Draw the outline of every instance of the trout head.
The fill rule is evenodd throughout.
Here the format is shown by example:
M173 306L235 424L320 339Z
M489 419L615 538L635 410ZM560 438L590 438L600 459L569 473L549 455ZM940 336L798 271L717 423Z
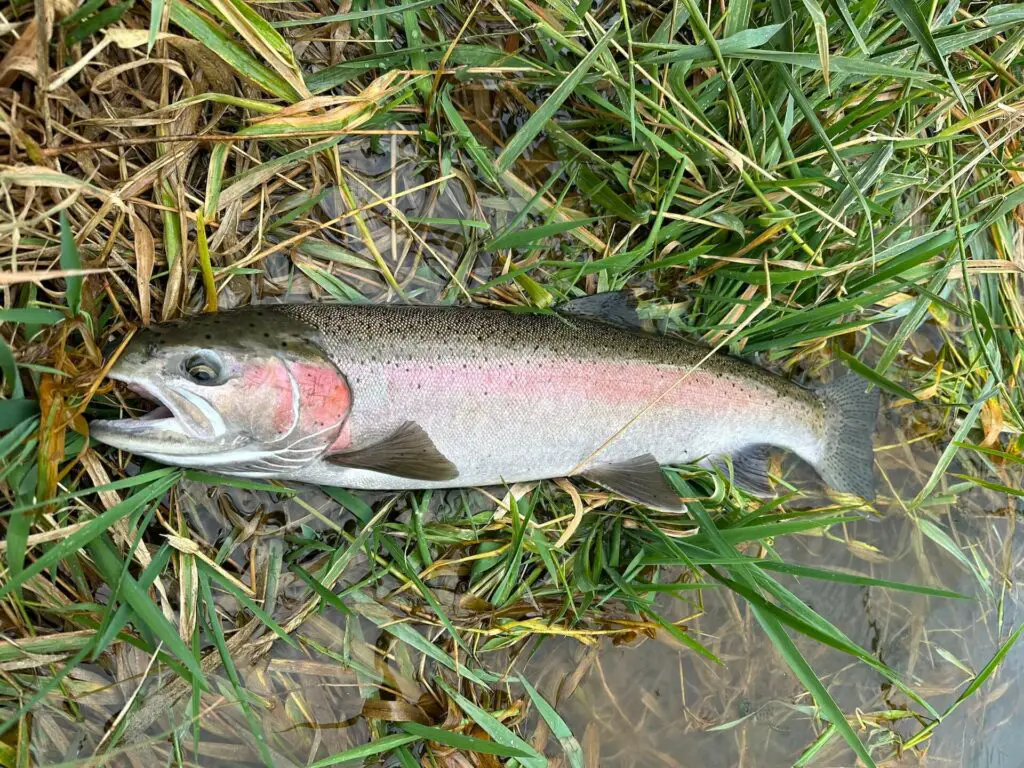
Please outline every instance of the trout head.
M104 443L172 465L211 469L223 473L249 477L286 476L324 454L341 436L351 405L351 392L345 378L312 341L313 330L274 308L254 307L150 327L137 333L108 374L157 406L143 418L92 421L91 436Z

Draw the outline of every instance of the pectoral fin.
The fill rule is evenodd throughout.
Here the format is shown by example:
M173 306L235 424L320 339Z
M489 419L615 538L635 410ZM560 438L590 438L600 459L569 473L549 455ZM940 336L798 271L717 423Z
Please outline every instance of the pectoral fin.
M457 468L444 456L440 453L425 431L417 424L411 421L405 423L389 436L378 442L360 449L329 455L323 460L338 466L370 470L398 477L428 481L453 480L458 474Z
M586 470L583 474L586 478L620 495L654 509L667 512L683 512L686 508L664 474L660 466L652 455L645 454L623 462L601 465Z

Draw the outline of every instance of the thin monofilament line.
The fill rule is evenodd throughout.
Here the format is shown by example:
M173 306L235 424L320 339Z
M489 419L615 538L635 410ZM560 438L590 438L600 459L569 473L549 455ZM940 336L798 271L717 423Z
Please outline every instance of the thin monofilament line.
M631 426L651 410L662 400L684 382L695 371L727 344L765 309L770 306L772 298L770 277L766 257L764 261L766 277L766 297L751 314L728 335L708 351L709 352L666 388L646 406L618 429L594 451L580 462L570 471L569 475L576 475L599 454L605 450Z

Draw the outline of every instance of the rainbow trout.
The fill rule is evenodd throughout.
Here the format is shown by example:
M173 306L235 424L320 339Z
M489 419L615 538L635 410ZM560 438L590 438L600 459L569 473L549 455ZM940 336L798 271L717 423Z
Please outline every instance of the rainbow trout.
M788 449L810 464L833 490L874 498L872 440L879 395L853 374L821 389L809 390L756 366L690 343L592 319L570 305L566 312L539 315L442 306L293 304L252 306L144 329L133 338L109 375L159 406L144 418L91 422L91 435L104 443L169 464L252 478L271 478L359 489L389 490L481 486L581 475L625 497L661 510L679 510L683 507L660 466L699 462L714 464L730 457L735 481L755 493L767 495L769 448Z

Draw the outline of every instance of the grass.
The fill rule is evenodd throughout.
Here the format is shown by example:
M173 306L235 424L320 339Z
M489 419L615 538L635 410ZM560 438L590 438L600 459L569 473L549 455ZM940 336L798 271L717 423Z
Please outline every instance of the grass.
M734 665L699 626L705 602L727 594L798 682L809 738L787 761L880 764L904 749L922 756L958 706L983 691L1021 632L1002 620L1010 570L995 567L945 523L950 507L1003 506L1011 534L1022 463L1021 268L1024 209L1024 13L1018 4L881 2L577 3L352 2L325 16L322 4L235 0L58 3L52 30L29 3L6 7L0 76L4 134L0 363L0 478L5 534L0 657L0 764L161 761L322 766L388 758L400 765L548 765L599 765L600 737L568 725L566 699L515 666L559 639L586 647L667 642L691 663ZM406 301L547 307L572 296L625 288L640 294L642 313L659 330L684 334L812 382L838 362L867 376L884 391L888 441L879 447L882 495L873 511L846 499L822 500L796 490L771 504L744 497L719 476L683 467L675 477L691 508L686 518L659 516L570 481L518 487L497 498L470 491L363 497L337 488L318 493L147 465L88 442L87 419L127 405L104 379L104 349L116 349L135 326L283 294L342 301ZM787 543L830 538L867 551L849 532L861 516L904 519L923 567L948 556L1000 610L997 649L959 686L941 702L812 607L796 585L834 582L941 603L959 592L858 569L787 561ZM824 648L872 671L903 702L866 718L838 701L818 654ZM934 462L906 458L904 448L937 444ZM78 758L68 748L68 730L86 746Z

